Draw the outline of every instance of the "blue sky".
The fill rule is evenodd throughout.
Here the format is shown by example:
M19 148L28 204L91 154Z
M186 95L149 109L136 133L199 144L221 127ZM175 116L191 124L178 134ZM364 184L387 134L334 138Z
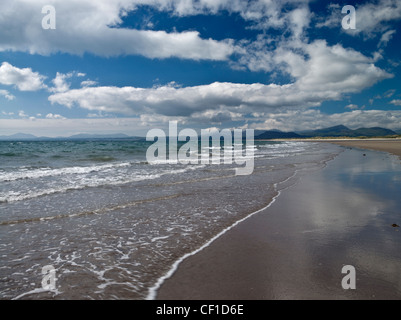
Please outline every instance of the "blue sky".
M0 136L22 132L45 136L64 136L79 133L125 133L131 135L145 135L149 129L167 127L169 121L178 121L181 128L226 128L279 129L284 131L314 129L343 124L353 128L379 126L401 131L401 2L394 0L357 1L259 0L126 0L116 1L74 0L68 1L52 0L3 0L0 7ZM347 4L355 7L356 29L344 30L342 9ZM41 8L50 4L55 10L56 29L43 29L42 20L48 18Z

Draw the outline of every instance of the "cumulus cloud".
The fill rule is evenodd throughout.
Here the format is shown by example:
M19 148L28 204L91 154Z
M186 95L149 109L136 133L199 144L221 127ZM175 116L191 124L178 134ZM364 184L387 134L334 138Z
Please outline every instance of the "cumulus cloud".
M81 82L81 87L88 87L97 85L98 82L96 81L90 80L86 80Z
M54 87L49 89L51 92L65 92L69 90L70 88L70 84L66 81L67 79L72 77L73 75L72 73L64 74L57 72L56 76L52 81L54 85Z
M388 28L387 24L388 22L401 19L401 5L400 1L396 0L379 0L381 1L368 3L357 7L357 13L358 25L357 30L360 30L361 32L368 33L382 32Z
M299 48L305 54L299 54L294 50L280 49L275 60L280 63L284 63L284 69L292 76L296 79L300 89L331 92L344 92L351 93L358 92L365 88L369 87L381 80L393 77L390 74L374 65L374 58L370 58L352 49L346 49L340 45L328 46L325 40L317 40L310 44L299 44ZM309 58L304 58L306 54Z
M29 116L22 110L20 110L18 114L19 117L22 118L26 118Z
M396 100L392 100L390 103L396 106L401 106L401 100L399 99L394 99Z
M350 29L345 31L351 35L359 35L361 34L368 37L372 37L381 33L381 44L386 44L391 38L394 32L389 30L389 22L396 21L401 19L401 2L398 0L379 0L356 5L356 29L354 30ZM317 27L324 27L322 26L341 29L341 22L344 16L341 12L341 7L337 4L331 4L327 7L331 13L329 17L325 17L325 21L317 24Z
M15 96L11 94L6 90L0 90L0 96L4 96L6 99L10 101L15 99Z
M211 39L202 39L197 31L179 32L168 33L164 31L140 30L121 28L122 18L135 8L142 1L128 0L105 0L100 2L95 0L74 0L68 1L54 0L49 2L55 7L57 26L55 30L43 30L41 22L44 16L41 12L42 7L49 4L48 0L27 1L23 0L5 0L0 2L0 11L2 15L0 21L0 27L2 31L0 35L0 51L20 51L45 55L58 52L62 52L81 55L87 52L100 56L141 55L151 58L167 58L174 57L198 60L226 60L233 53L233 46L230 40L224 41L218 41Z
M211 84L191 87L181 87L169 85L150 88L120 87L87 87L54 94L49 97L49 102L59 104L70 108L75 105L91 111L101 111L128 115L155 114L167 116L182 116L187 117L212 111L222 119L228 115L249 113L282 108L300 108L320 106L322 102L329 100L339 100L347 93L357 93L384 79L391 78L390 74L375 66L373 59L351 49L346 49L339 45L328 46L326 42L320 40L309 44L300 44L297 49L305 51L305 56L295 52L292 47L286 46L280 47L272 59L276 62L283 71L291 75L294 81L284 85L271 84L267 85L258 83L252 84L225 83L217 82Z
M380 47L386 46L388 42L392 39L393 36L396 32L396 30L390 30L382 34L380 41L378 45Z
M23 91L37 91L47 87L44 83L45 77L41 75L37 72L33 72L31 68L20 68L13 66L7 62L3 62L0 68L0 84L6 85L10 85L15 86L18 90Z
M179 121L179 128L190 127L196 127L198 124L198 119L181 118L155 115L142 115L141 117L131 118L113 118L79 119L51 118L30 120L26 117L21 119L0 119L0 134L9 134L9 132L19 132L23 127L26 131L36 135L53 136L66 136L82 132L101 133L125 133L129 135L140 135L145 136L150 127L164 128L168 128L168 121ZM342 124L352 129L364 127L385 127L394 130L401 130L401 111L365 110L354 110L349 112L332 114L327 114L315 109L308 109L306 110L291 110L261 113L255 114L255 118L249 121L243 128L247 128L265 130L278 129L284 131L294 131L313 130ZM226 127L219 125L213 125L221 129Z
M352 104L350 104L345 107L346 108L351 110L355 110L359 108L358 105Z
M50 113L46 115L46 119L66 119L66 118L58 114L54 114Z
M325 99L322 93L313 94L302 92L293 85L280 86L276 85L221 83L217 82L212 84L192 87L176 88L167 86L155 88L113 87L95 87L78 89L52 95L48 98L51 103L57 103L69 107L76 105L84 109L131 115L150 114L154 113L169 116L190 116L196 113L210 110L223 109L233 112L245 112L250 108L272 108L297 106L301 103L313 106Z
M320 128L325 128L338 125L344 125L352 129L355 129L363 127L383 127L395 130L401 130L401 111L365 110L355 110L348 112L332 114L327 114L323 113L319 110L313 109L308 110L291 110L284 112L280 112L262 115L266 119L261 122L255 122L250 125L251 128L264 130L279 129L285 131L293 131L314 130Z
M289 18L287 14L291 8L305 7L309 0L255 0L253 1L243 0L171 0L167 1L163 0L131 0L134 9L142 5L151 6L157 10L169 12L180 17L186 16L216 14L222 11L239 14L243 19L255 23L251 26L258 29L281 28L285 26ZM298 21L304 14L298 11L293 18Z
M386 98L390 98L395 94L396 90L395 89L391 89L389 90L384 93L384 97Z
M291 117L298 114L310 124L326 126L338 120L335 115L327 116L307 108L320 106L324 101L341 99L347 94L359 92L393 75L374 65L382 57L377 53L370 57L350 48L345 48L340 44L330 45L324 40L309 41L306 32L314 19L306 0L257 0L253 1L237 0L141 0L99 1L91 0L51 1L57 11L57 30L45 30L41 28L41 7L50 2L46 0L28 1L21 0L9 1L0 2L0 25L3 31L0 35L0 50L24 51L46 55L57 52L64 52L81 55L87 52L101 56L139 55L160 59L174 57L197 60L226 60L234 68L268 72L290 78L287 84L249 84L220 82L190 87L179 86L174 83L150 88L103 86L92 80L81 81L81 88L72 89L69 80L72 76L85 77L84 73L57 73L50 88L44 84L44 77L30 69L18 69L5 62L0 68L0 83L14 86L20 90L31 91L46 88L52 93L49 98L50 103L69 107L77 106L89 111L89 117L99 117L103 114L120 114L137 117L140 124L161 123L171 120L186 122L195 121L217 125L227 122L240 122L258 115L267 119L263 126L284 125L284 118L295 127ZM264 31L253 40L225 40L203 39L198 31L174 32L120 28L124 17L143 5L181 17L199 14L216 14L223 11L238 14L249 23L247 27ZM358 6L358 32L366 35L381 34L379 46L384 47L391 39L395 31L390 29L386 23L401 18L401 5L396 0L381 0ZM341 8L337 5L331 5L332 14L327 21L319 26L341 26ZM399 114L387 115L371 113L372 118L382 123ZM356 121L353 116L362 111L349 104L348 122ZM60 115L48 114L45 120L65 120ZM267 32L272 28L281 32ZM370 113L365 113L360 116L364 117Z
M87 75L84 73L79 72L75 71L72 71L65 74L58 72L57 71L56 77L52 80L53 86L53 87L48 88L49 91L55 93L65 92L69 90L71 85L71 83L67 80L76 77L83 77ZM88 86L96 84L96 82L87 80L89 81L85 81L81 82L82 87L83 85Z

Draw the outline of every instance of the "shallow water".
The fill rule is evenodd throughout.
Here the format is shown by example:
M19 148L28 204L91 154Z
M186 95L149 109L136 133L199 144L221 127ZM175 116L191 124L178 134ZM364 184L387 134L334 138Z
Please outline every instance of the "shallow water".
M255 157L255 170L251 176L235 176L234 165L174 165L170 164L150 165L146 163L144 155L148 145L138 142L126 142L107 141L103 142L0 142L0 200L0 298L5 299L144 299L158 279L166 273L177 259L195 250L233 223L266 206L279 189L287 186L293 182L297 172L319 168L341 151L340 147L328 145L296 142L292 143L257 143ZM42 278L41 269L46 265L54 266L57 278L55 291L43 291L41 285Z

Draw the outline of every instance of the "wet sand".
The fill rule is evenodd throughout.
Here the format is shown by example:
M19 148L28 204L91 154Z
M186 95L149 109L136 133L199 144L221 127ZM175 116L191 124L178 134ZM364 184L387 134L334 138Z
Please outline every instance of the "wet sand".
M344 140L340 141L334 141L331 143L337 144L343 146L361 148L388 152L398 156L401 158L401 140Z
M324 168L301 176L297 183L284 191L270 207L244 221L216 240L208 247L183 261L173 276L165 281L158 292L157 299L204 300L325 299L401 299L401 254L399 247L401 236L399 229L392 227L393 222L401 226L401 200L399 196L401 185L401 165L398 158L387 153L367 150L347 149ZM343 278L342 267L350 264L356 268L356 290L343 290L341 283Z

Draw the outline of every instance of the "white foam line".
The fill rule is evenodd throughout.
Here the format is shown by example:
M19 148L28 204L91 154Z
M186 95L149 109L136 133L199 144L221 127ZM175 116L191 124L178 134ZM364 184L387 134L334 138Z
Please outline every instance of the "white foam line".
M276 192L278 193L274 196L269 204L261 209L258 210L239 220L219 233L199 248L190 253L186 254L180 258L174 263L169 271L163 276L159 278L154 286L150 288L146 300L155 300L157 295L158 290L164 282L172 276L177 270L179 265L185 260L189 257L195 255L209 246L216 240L239 224L253 216L269 208L276 200L280 195L283 190L288 189L285 188ZM284 183L292 178L297 174L297 169L294 174L290 177L284 180L285 181L278 182L274 184L274 188L277 189L278 184Z
M12 298L12 300L17 300L27 295L36 294L38 293L51 292L57 295L61 293L60 292L56 290L49 290L41 288L37 288L19 295L16 297Z

